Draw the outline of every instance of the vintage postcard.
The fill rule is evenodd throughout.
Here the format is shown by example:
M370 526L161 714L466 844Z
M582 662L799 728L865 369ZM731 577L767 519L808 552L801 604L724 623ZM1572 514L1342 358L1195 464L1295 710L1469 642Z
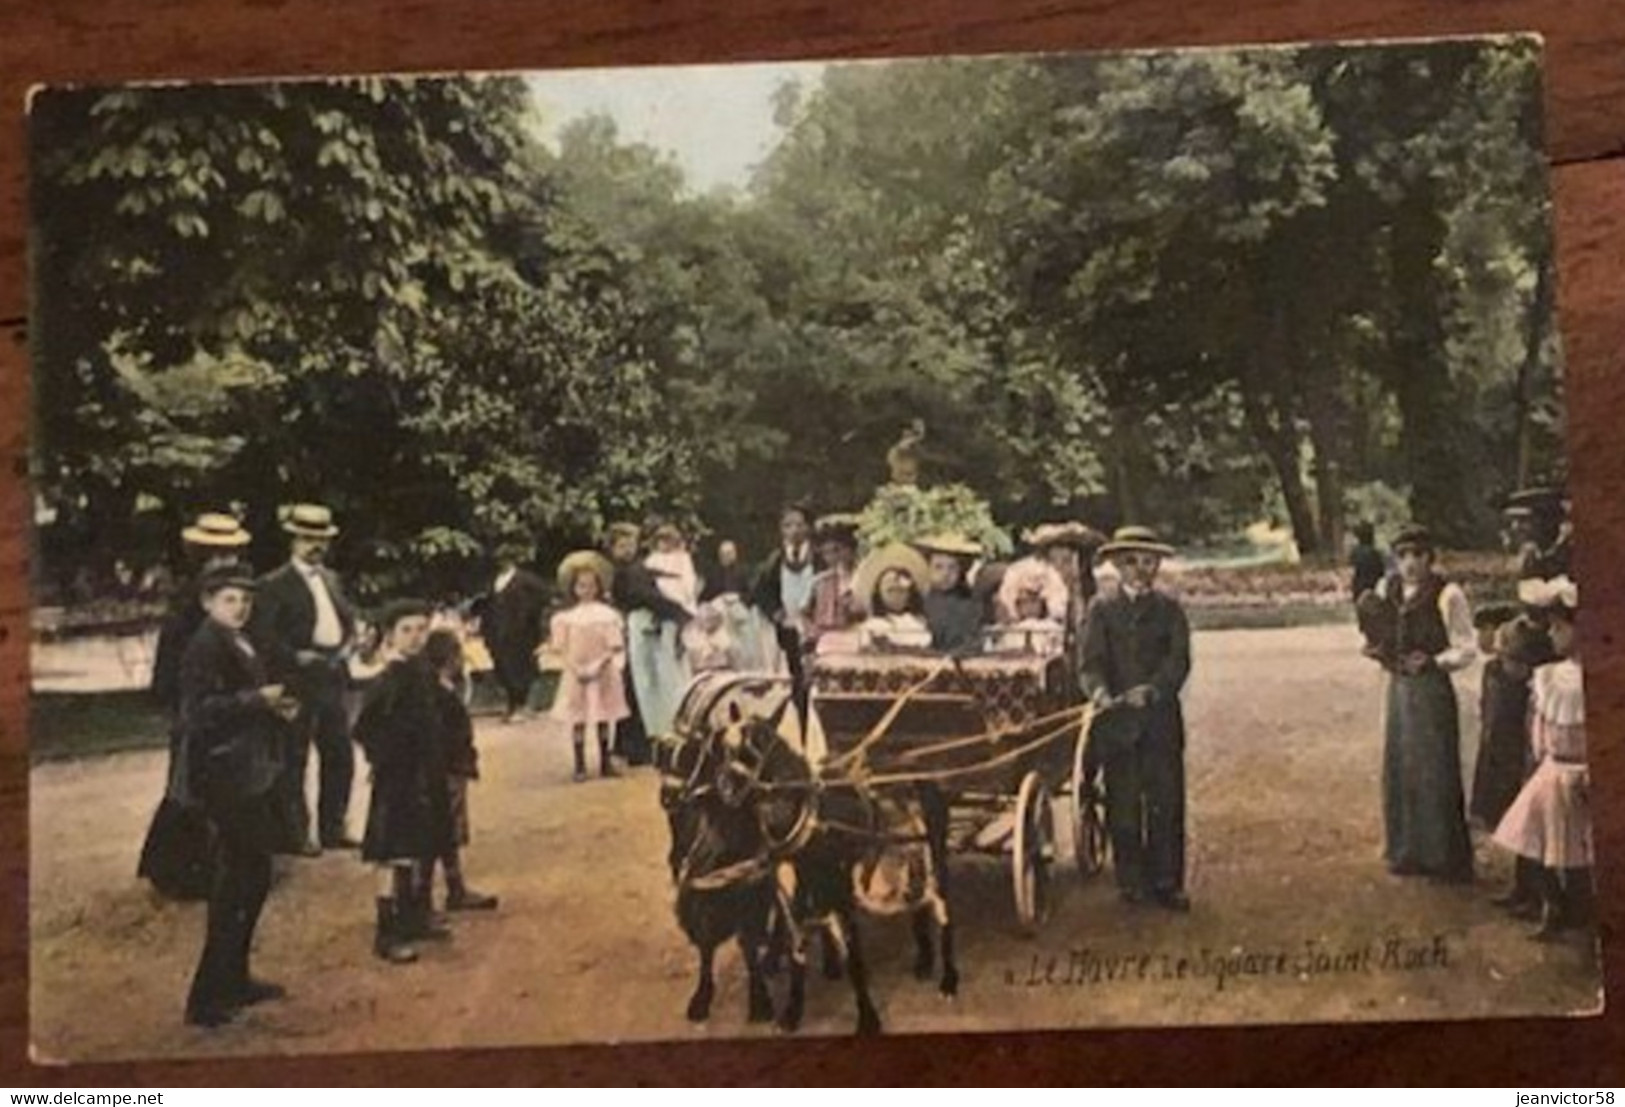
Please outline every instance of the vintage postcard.
M871 1033L1593 1015L1602 1009L1585 718L1570 537L1538 39L1511 36L1437 41L34 90L31 96L35 570L30 851L32 1038L40 1061Z

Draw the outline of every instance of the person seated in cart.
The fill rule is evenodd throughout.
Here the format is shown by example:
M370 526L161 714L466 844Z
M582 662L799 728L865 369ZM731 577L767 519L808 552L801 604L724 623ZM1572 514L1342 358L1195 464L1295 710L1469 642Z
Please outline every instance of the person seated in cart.
M857 546L857 517L846 514L835 514L819 518L814 531L815 544L825 568L813 578L810 597L804 612L804 640L807 650L817 655L855 652L858 648L857 624L864 618L860 598L863 594L854 587Z
M932 631L926 620L921 584L930 577L930 568L921 555L911 547L903 544L892 544L874 551L859 565L854 577L854 593L870 616L858 627L858 647L860 652L923 652L933 648Z
M972 653L981 649L984 604L972 592L968 579L971 566L982 553L980 545L961 534L934 534L914 544L929 560L929 587L923 598L923 613L931 634L931 648L939 652L961 654Z
M1008 613L998 626L986 633L986 649L991 653L1013 653L1055 656L1064 648L1065 629L1061 619L1054 614L1051 604L1055 601L1047 567L1027 560L1012 566L1005 576L1003 586L1010 597Z
M1084 627L1079 678L1099 714L1090 732L1102 764L1115 875L1122 900L1131 904L1152 903L1176 912L1190 909L1185 889L1185 730L1179 698L1191 666L1189 623L1179 602L1153 587L1162 560L1174 552L1147 527L1123 527L1100 552L1117 565L1123 585L1116 595L1098 597L1089 607Z

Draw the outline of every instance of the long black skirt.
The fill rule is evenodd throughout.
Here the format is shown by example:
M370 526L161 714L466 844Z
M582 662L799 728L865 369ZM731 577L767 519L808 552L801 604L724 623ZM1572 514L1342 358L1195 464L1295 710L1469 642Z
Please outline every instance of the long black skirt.
M138 866L138 876L148 880L160 894L174 900L203 900L208 898L212 871L212 831L206 814L201 806L183 804L166 796L156 809L144 842Z

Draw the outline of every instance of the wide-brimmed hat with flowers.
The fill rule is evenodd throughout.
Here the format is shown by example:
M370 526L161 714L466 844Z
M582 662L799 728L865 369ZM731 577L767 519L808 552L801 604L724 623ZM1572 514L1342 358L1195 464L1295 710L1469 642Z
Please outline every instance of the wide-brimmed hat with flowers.
M334 524L331 509L324 505L309 503L299 503L284 507L280 514L281 528L291 536L330 539L340 534L339 528Z
M1560 576L1547 580L1536 578L1528 578L1520 581L1518 587L1518 599L1524 605L1549 611L1560 610L1572 613L1577 611L1579 606L1577 584L1567 576Z
M598 595L606 601L614 585L614 564L595 549L578 549L573 553L565 554L564 561L559 562L559 591L570 596L570 590L575 587L575 573L588 572L598 577Z
M924 590L930 578L930 568L924 557L912 546L902 543L892 543L875 550L862 559L854 571L852 588L855 602L864 611L869 611L874 593L882 577L888 572L897 571L904 573L913 581L917 589Z
M1025 531L1022 539L1035 549L1043 549L1054 546L1064 546L1080 550L1092 549L1101 545L1105 540L1104 536L1082 522L1074 521L1041 523Z
M224 513L211 512L200 514L192 525L182 529L182 540L194 546L229 548L238 548L248 545L252 539L251 535L234 516Z
M1123 526L1114 531L1113 538L1099 549L1100 557L1109 557L1122 553L1136 552L1149 553L1164 558L1172 556L1175 552L1173 547L1163 542L1152 528L1141 526Z
M583 571L590 572L597 576L600 586L600 598L607 600L612 590L614 578L614 567L610 560L596 550L583 549L574 551L563 558L558 566L556 579L561 592L567 596L571 595L577 574Z

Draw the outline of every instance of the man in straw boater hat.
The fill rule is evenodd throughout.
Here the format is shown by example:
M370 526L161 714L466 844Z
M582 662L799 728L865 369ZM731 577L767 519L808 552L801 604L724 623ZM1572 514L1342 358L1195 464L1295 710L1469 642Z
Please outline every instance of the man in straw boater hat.
M355 766L344 704L347 671L345 649L354 636L355 614L337 575L324 562L339 531L327 506L300 502L282 511L282 529L290 537L290 561L260 580L253 628L256 639L266 646L273 673L287 681L301 705L283 787L284 851L316 857L323 848L352 849L360 845L348 832L346 823ZM317 825L320 845L310 842L310 817L304 781L309 749L314 742L321 759Z
M1385 737L1382 779L1385 857L1390 873L1401 876L1421 875L1448 882L1470 882L1473 864L1461 776L1458 704L1450 674L1468 667L1475 659L1477 642L1471 609L1463 590L1435 571L1436 547L1427 528L1411 523L1397 534L1392 544L1399 571L1389 576L1361 605L1361 625L1367 639L1365 654L1380 662L1389 675L1385 704Z
M179 679L179 711L182 751L189 766L190 788L199 796L213 831L214 844L206 939L186 1002L186 1022L210 1028L230 1020L239 1008L283 996L282 987L253 979L248 969L255 927L269 891L276 834L274 795L287 752L287 721L296 709L282 685L272 682L262 656L243 633L253 604L254 580L239 567L225 565L209 570L201 581L201 603L208 613L182 654Z
M1114 869L1120 896L1130 904L1151 903L1179 912L1190 908L1185 888L1185 730L1179 697L1191 667L1189 623L1179 602L1153 587L1161 562L1174 552L1147 527L1120 527L1099 552L1118 568L1122 585L1115 594L1099 596L1088 608L1081 647L1080 676L1083 689L1100 712L1090 740L1097 744L1104 778Z
M188 783L186 759L180 748L179 706L181 657L205 617L200 576L219 566L234 566L252 538L233 515L212 512L201 514L181 535L190 576L177 587L157 639L150 690L155 701L169 717L171 728L170 754L165 793L150 823L138 866L138 876L149 880L159 893L174 899L205 899L209 890L209 833L200 798Z

